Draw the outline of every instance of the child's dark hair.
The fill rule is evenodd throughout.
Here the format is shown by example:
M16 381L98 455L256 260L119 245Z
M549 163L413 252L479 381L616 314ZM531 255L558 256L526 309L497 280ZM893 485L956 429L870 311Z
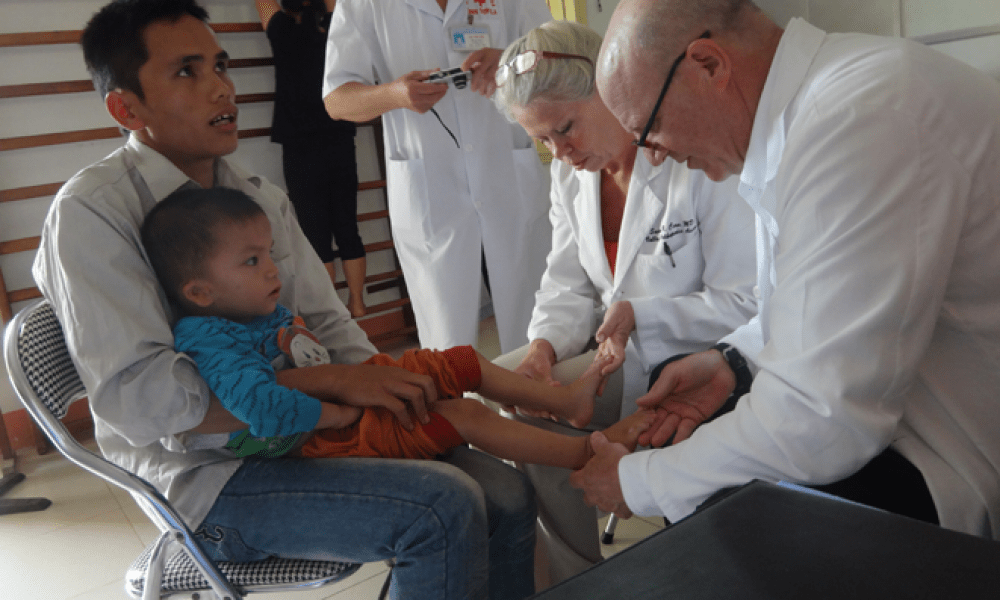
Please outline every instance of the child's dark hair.
M183 299L182 288L187 282L202 275L205 260L211 257L215 251L217 226L224 223L243 223L256 217L265 215L263 209L246 194L231 188L218 187L207 189L190 189L176 191L158 203L147 215L141 227L141 239L153 269L170 300L181 307L188 305Z
M91 75L96 89L103 99L109 91L119 88L133 92L141 99L145 99L138 76L139 71L149 58L143 35L150 24L159 21L175 22L185 15L190 15L202 21L208 21L208 12L193 0L113 0L94 15L84 29L81 40L86 66Z

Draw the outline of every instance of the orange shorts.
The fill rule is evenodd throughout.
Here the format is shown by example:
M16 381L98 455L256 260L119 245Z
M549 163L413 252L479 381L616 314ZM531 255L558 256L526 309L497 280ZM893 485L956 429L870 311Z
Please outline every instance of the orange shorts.
M407 431L389 410L379 407L365 409L357 422L347 428L318 430L301 449L301 455L307 457L343 457L348 456L394 458L433 458L448 449L465 443L453 426L439 414L430 412L431 422L426 425L419 424L411 408L410 413L415 426L413 431ZM478 360L472 346L461 346L444 351L420 350L409 350L397 361L384 354L375 355L363 364L386 366L399 366L411 372L428 375L433 379L440 398L457 398L464 392L478 389L481 378Z

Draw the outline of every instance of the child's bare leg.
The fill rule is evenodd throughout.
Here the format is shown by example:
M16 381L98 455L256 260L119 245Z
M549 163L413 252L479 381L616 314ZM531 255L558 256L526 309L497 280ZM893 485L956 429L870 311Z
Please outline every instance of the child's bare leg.
M433 410L448 420L465 440L476 447L497 457L517 462L535 463L574 469L582 468L590 457L588 437L575 437L558 434L514 420L505 418L471 398L455 398L436 402Z
M566 420L575 427L584 427L589 423L593 415L596 391L601 381L600 369L604 363L594 363L574 382L565 386L553 386L533 380L493 364L477 353L480 362L481 378L479 393L488 398L505 405L513 405L539 411L547 411Z

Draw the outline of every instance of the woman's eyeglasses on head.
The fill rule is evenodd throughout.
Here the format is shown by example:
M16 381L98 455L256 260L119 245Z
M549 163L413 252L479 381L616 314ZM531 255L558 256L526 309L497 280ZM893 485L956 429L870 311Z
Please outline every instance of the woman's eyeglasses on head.
M593 61L590 58L580 55L546 51L528 50L517 55L507 63L500 66L496 73L495 80L497 87L502 87L515 76L529 72L535 68L541 59L578 59L583 60L593 65Z

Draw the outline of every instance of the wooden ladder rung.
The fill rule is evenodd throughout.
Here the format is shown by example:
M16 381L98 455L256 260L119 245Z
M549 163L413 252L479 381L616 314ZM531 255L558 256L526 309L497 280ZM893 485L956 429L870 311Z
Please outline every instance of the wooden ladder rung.
M388 217L388 210L380 210L366 213L362 213L357 215L357 219L359 222L364 221L376 220Z
M365 284L373 283L392 279L396 279L402 276L402 270L395 270L395 271L380 273L366 276L365 281L364 279ZM348 287L347 281L340 281L334 284L336 289L344 289Z
M417 330L416 326L407 326L398 329L368 336L371 343L381 350L384 347L389 345L389 342L393 342L402 338L406 338L417 334Z
M367 315L371 315L389 311L406 306L410 304L410 298L402 298L400 299L394 300L371 306L366 307Z

